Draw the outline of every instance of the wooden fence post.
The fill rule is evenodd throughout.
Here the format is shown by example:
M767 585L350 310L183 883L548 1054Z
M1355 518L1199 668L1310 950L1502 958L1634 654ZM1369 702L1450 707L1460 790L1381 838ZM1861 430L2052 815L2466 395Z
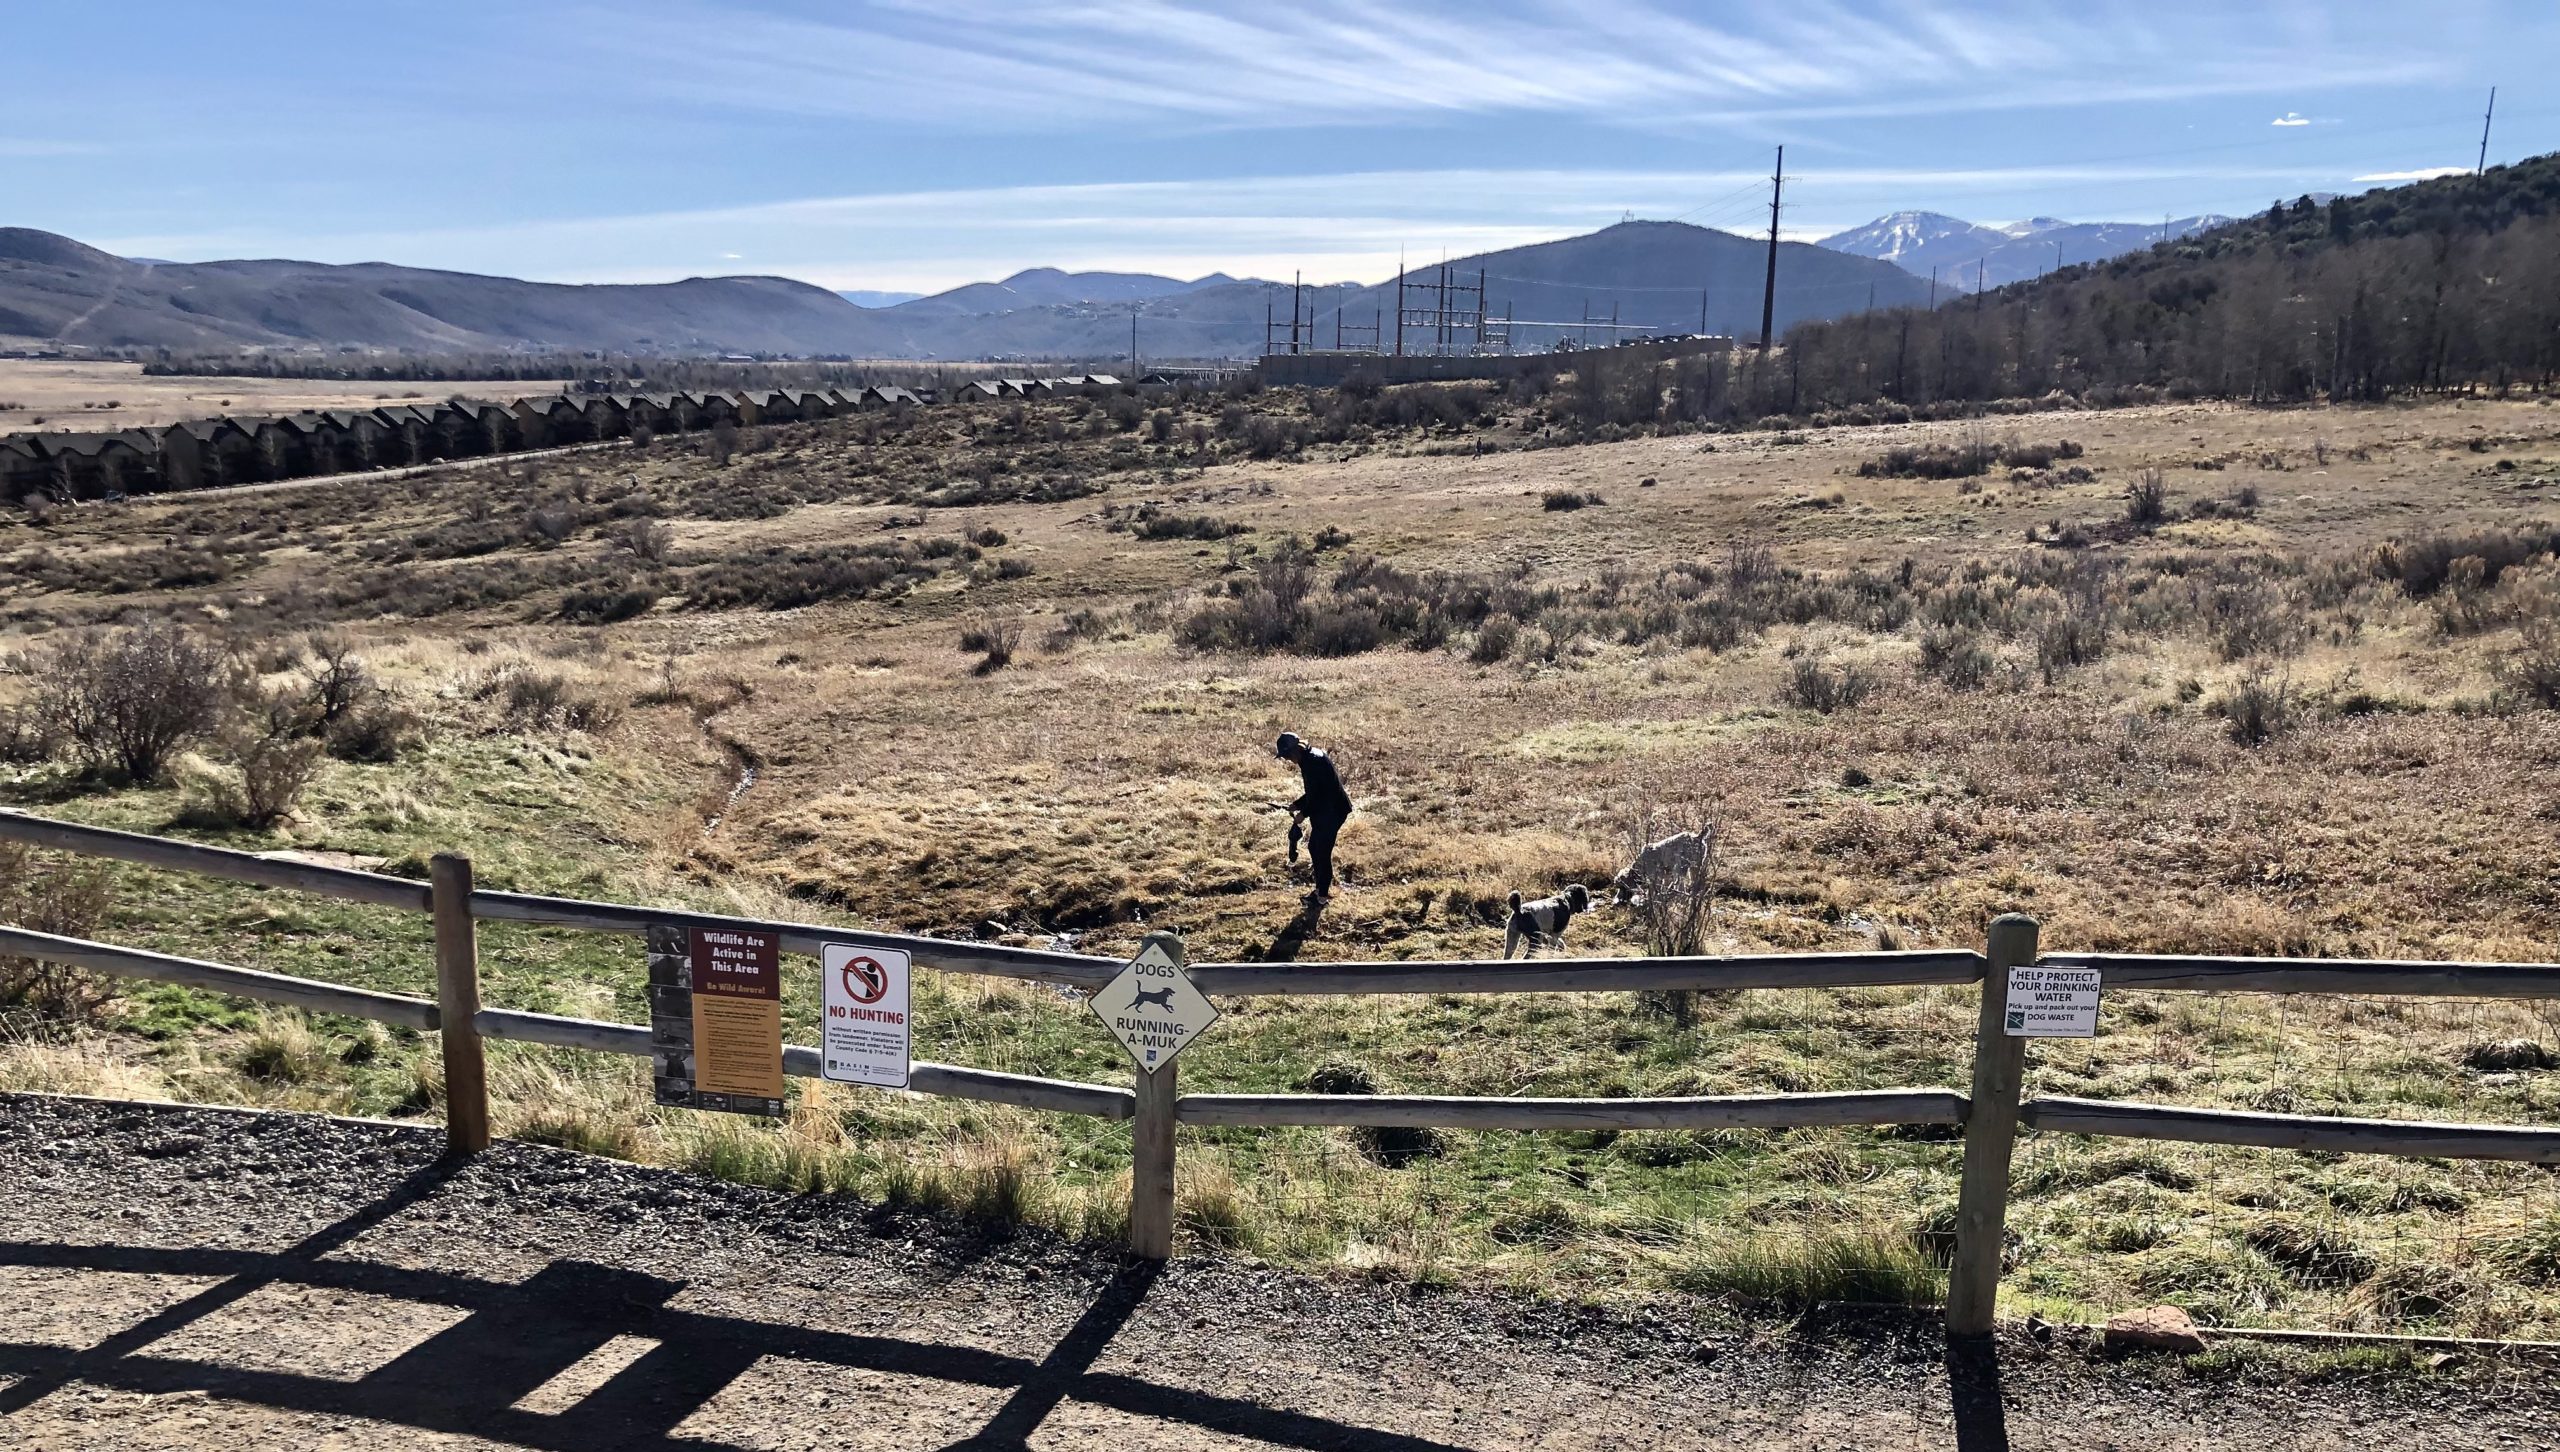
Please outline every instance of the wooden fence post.
M465 856L438 853L431 860L430 879L437 971L439 1026L442 1047L449 1153L458 1156L478 1153L490 1144L489 1109L483 1041L476 1025L480 1002L475 925L470 906L473 883L472 862Z
M1172 1252L1175 1223L1176 1189L1175 1185L1177 1070L1175 1061L1168 1059L1152 1072L1140 1067L1135 1074L1130 1241L1131 1252L1140 1259L1167 1260ZM1161 946L1179 966L1187 962L1182 940L1172 933L1152 933L1148 940Z
M1950 1338L1980 1338L1992 1334L2005 1245L2005 1213L2025 1062L2026 1039L2009 1035L2003 1022L2009 969L2035 962L2040 928L2035 918L2011 913L1995 920L1989 928L1968 1114L1965 1127L1963 1171L1956 1225L1956 1247L1949 1280L1947 1323Z
M1169 1062L1153 1072L1137 1071L1133 1140L1134 1144L1130 1239L1132 1253L1143 1259L1164 1260L1171 1256L1175 1217L1175 1144L1176 1064Z

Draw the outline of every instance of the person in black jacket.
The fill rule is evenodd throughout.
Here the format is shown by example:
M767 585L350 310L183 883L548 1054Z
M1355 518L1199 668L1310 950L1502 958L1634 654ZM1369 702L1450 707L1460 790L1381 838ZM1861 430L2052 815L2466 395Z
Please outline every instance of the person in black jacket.
M1328 753L1304 742L1293 733L1282 733L1276 742L1275 755L1298 765L1304 789L1300 797L1286 806L1294 818L1304 818L1315 883L1309 901L1329 899L1334 883L1333 850L1340 830L1353 811L1352 802Z

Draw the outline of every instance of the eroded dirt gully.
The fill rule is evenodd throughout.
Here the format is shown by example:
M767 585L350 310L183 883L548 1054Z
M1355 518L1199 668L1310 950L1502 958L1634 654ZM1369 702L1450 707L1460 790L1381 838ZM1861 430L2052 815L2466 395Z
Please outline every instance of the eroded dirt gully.
M1039 1234L998 1235L855 1203L753 1190L516 1143L461 1166L441 1164L434 1131L290 1116L0 1095L0 1445L36 1448L1302 1448L1306 1449L1917 1448L2000 1449L2544 1448L2560 1445L2560 1402L2545 1370L2494 1363L2461 1374L2311 1385L2202 1384L2161 1363L2106 1363L2021 1339L1954 1372L1925 1327L1869 1325L1704 1341L1674 1314L1598 1315L1473 1294L1424 1295L1197 1259L1154 1272Z

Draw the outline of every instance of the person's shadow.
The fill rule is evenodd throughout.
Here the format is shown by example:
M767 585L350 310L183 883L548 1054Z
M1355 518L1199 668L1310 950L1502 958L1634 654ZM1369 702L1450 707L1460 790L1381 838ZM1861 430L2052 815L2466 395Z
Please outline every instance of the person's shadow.
M1295 916L1265 945L1253 955L1254 961L1269 962L1293 962L1320 922L1327 905L1326 899L1306 901Z

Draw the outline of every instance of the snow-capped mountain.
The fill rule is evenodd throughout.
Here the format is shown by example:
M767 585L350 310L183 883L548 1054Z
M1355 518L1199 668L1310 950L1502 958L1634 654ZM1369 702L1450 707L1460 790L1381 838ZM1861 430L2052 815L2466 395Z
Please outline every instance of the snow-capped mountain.
M2071 222L2047 216L1989 226L1927 211L1905 211L1820 240L1820 246L1889 262L1923 278L1935 273L1941 287L1960 293L2036 277L2059 266L2100 261L2172 238L2180 238L2224 224L2229 218L2208 214L2160 222Z
M1902 211L1885 216L1863 226L1821 239L1818 246L1890 262L1926 276L1933 264L1962 254L1968 257L2010 240L2000 232L1951 216L1925 211Z

